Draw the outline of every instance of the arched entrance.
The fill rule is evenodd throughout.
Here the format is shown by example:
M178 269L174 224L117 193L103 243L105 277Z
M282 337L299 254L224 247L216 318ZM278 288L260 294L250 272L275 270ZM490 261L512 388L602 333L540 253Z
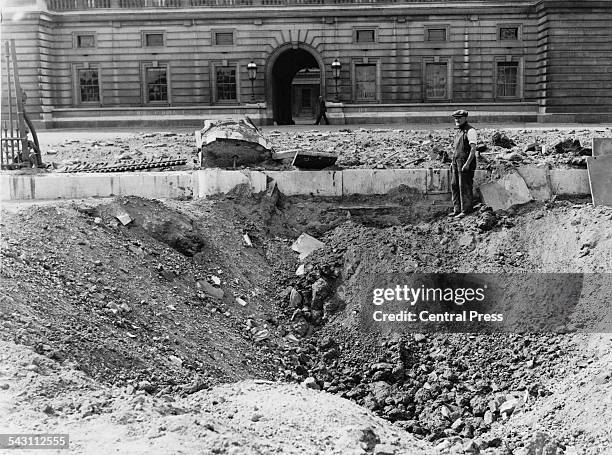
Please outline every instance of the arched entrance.
M270 57L267 68L267 82L268 104L272 109L272 118L279 125L294 124L293 115L299 112L304 112L319 94L324 94L324 66L319 55L312 47L302 43L296 44L287 44L276 49ZM313 82L312 76L304 78L305 74L316 74L318 78L318 84ZM300 104L296 106L296 99Z

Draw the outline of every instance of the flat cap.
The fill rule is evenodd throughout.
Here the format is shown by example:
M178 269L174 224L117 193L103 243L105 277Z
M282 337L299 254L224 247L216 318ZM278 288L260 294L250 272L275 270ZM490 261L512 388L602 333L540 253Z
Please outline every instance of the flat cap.
M454 112L453 111L452 117L467 117L468 115L468 111L464 110L458 110Z

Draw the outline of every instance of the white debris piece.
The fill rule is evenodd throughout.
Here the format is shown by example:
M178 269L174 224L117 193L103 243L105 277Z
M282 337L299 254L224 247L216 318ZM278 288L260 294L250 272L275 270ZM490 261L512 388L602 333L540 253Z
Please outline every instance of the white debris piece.
M133 221L129 215L130 214L127 214L126 212L116 215L116 217L123 225L126 225L132 222Z
M309 255L313 252L325 246L324 243L309 235L303 232L291 246L292 250L300 253L299 259L303 260Z

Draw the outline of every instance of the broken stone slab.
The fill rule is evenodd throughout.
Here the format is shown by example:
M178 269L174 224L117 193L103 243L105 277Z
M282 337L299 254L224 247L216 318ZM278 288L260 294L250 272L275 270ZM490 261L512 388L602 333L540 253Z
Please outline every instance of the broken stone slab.
M207 295L216 299L222 299L224 295L224 291L222 289L215 287L209 283L205 280L199 280L197 283L197 287L201 289Z
M278 151L274 151L272 154L272 159L277 161L281 161L288 160L292 161L299 150L300 149L289 149L291 150Z
M590 187L593 203L595 205L602 205L612 207L612 155L605 155L601 156L587 157L587 168L589 177Z
M291 246L292 250L299 253L299 259L303 260L313 252L325 246L325 244L317 239L303 232Z
M533 197L525 181L518 172L514 171L497 180L480 185L479 189L483 202L494 210L505 210L515 205L523 204L532 201Z
M122 212L124 213L117 214L116 217L124 226L132 222L133 221L128 213Z
M547 201L551 199L553 195L549 170L545 168L541 168L528 166L520 166L517 171L524 180L531 193L535 200L542 201Z
M334 153L319 152L299 151L295 154L292 165L298 168L311 169L323 169L327 167L332 166L336 163L338 156Z
M612 138L604 137L597 137L592 139L592 153L593 157L600 156L608 155L612 155Z
M272 147L253 123L247 117L239 120L232 119L216 120L206 120L204 128L195 132L196 144L199 154L201 167L227 167L250 164L261 162L271 157Z

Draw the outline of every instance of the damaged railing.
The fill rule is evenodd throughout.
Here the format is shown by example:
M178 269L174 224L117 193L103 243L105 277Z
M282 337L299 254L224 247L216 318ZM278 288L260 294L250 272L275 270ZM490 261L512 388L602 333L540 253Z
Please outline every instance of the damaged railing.
M38 167L42 165L41 154L35 130L25 111L25 103L27 98L21 87L19 80L19 72L14 39L4 42L4 68L6 72L3 76L2 93L2 125L0 143L0 169L16 169L24 167ZM28 140L28 133L32 133L33 141Z

